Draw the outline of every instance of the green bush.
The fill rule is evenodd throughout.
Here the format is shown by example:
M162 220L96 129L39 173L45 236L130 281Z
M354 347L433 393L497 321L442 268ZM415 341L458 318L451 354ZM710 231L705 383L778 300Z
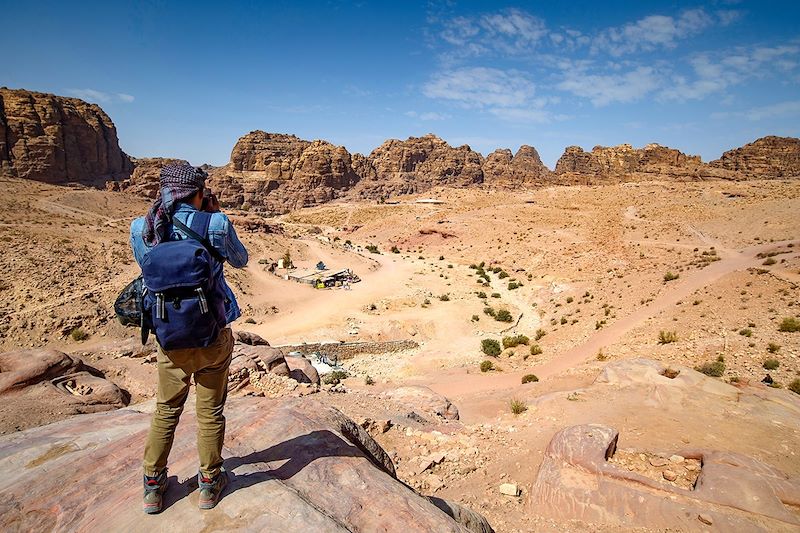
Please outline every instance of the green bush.
M766 266L774 265L776 262L776 260L774 258L770 257L766 259L762 264Z
M480 368L481 372L487 372L491 371L495 369L494 364L491 360L485 360L480 363Z
M721 377L724 373L725 369L725 365L723 361L717 360L718 361L704 363L704 364L694 369L706 375L714 377Z
M572 303L574 301L573 297L569 296L571 297L567 297L566 302L567 303Z
M476 322L480 320L480 319L479 315L475 314L473 314L471 318L471 321Z
M515 347L521 345L528 345L530 339L526 336L521 334L514 336L507 336L502 339L502 343L504 348L508 348Z
M501 353L501 349L500 344L497 340L493 339L483 339L481 342L481 349L484 354L491 356L497 356Z
M522 286L523 285L517 282L509 282L508 286L508 290L513 290L518 288Z
M492 307L488 307L488 306L483 309L484 314L485 314L494 318L496 314L495 310Z
M668 282L679 278L679 274L677 274L670 272L668 272L663 275L664 282Z
M789 390L795 393L800 395L800 379L796 379L790 383L788 387Z
M393 245L390 250L392 253L399 254L400 252L400 251L396 245Z
M365 249L370 252L376 254L380 254L380 253L377 246L372 244L365 246Z
M538 382L539 380L537 376L533 374L527 374L522 377L521 382L523 384L531 383L534 382Z
M538 344L534 344L530 346L530 354L534 356L537 355L542 354L542 349Z
M522 413L527 410L527 406L525 402L521 400L515 399L510 400L510 409L513 414L517 415Z
M88 338L89 334L79 327L75 327L70 333L70 337L75 341L82 341Z
M775 370L780 366L780 362L778 360L774 359L766 359L763 364L763 368L767 370Z
M448 294L444 294L439 296L439 300L442 301L450 301L450 298Z
M746 337L752 337L752 330L748 328L744 328L738 331L739 334Z
M779 331L784 332L800 332L800 320L793 317L787 317L782 320L779 326Z
M502 322L512 322L513 318L511 314L508 310L498 310L494 316L495 320Z
M323 376L322 379L323 384L332 385L338 384L342 380L348 377L347 371L342 370L335 370Z
M659 332L659 338L658 343L663 345L664 344L675 343L678 339L677 333L674 331L665 331L663 330Z
M375 382L373 378L371 376L367 375L366 377L365 375L364 381L365 385L370 386L375 384Z
M775 343L771 342L767 344L767 351L772 354L776 353L780 350L781 346Z
M501 298L501 297L500 293L495 292L491 294L492 299L493 298Z
M504 271L500 271L498 275L499 280L500 279L503 279L509 277L509 274Z
M487 297L486 293L482 291L480 291L476 293L477 297L481 299L486 299Z
M535 340L539 340L546 335L546 331L540 328L536 330L535 336Z

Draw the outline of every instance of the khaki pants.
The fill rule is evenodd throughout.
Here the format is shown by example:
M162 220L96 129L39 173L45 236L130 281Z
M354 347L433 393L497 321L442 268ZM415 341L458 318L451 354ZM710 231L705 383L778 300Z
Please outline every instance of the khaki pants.
M230 328L224 328L214 343L209 347L166 351L158 347L158 382L157 403L145 448L143 465L145 474L149 476L157 475L166 468L175 433L189 390L190 377L194 375L196 390L197 444L200 461L200 472L208 478L219 474L223 461L221 455L225 431L225 419L223 412L227 394L228 373L234 341Z

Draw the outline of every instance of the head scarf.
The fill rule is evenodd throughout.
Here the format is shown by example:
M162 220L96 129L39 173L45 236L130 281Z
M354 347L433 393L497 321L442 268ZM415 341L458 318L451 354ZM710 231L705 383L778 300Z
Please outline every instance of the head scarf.
M202 169L186 164L171 164L162 168L160 174L160 196L155 200L145 218L145 223L142 236L145 243L149 246L154 246L167 238L167 232L172 222L172 216L176 208L177 203L190 197L200 190L204 188L207 175Z

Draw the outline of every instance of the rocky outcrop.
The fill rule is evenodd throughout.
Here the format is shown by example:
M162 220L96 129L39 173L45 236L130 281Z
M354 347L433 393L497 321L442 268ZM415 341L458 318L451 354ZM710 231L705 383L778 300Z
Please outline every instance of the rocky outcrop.
M800 176L800 138L767 136L738 148L727 151L717 160L708 163L714 167L743 174L749 178L759 179L770 178L787 178Z
M371 153L368 158L358 160L358 166L362 178L359 184L353 192L355 196L363 198L386 198L397 195L423 192L435 186L451 186L462 187L483 183L483 157L466 145L455 148L434 135L430 134L419 138L411 137L404 141L393 139L385 142Z
M551 183L553 173L543 164L536 149L527 145L522 145L514 156L510 149L499 149L490 154L486 159L483 165L484 183L490 186L508 188L523 188L541 186Z
M128 177L132 169L131 161L119 147L116 129L108 115L98 106L79 99L29 91L0 88L0 174L51 183L77 182L91 184L108 179L120 179Z
M629 181L655 180L664 179L693 180L735 177L732 173L703 164L699 156L686 155L678 150L655 144L649 144L640 149L634 149L629 143L612 147L595 146L590 153L577 146L567 147L555 167L556 181L561 184L610 184Z
M159 195L159 178L161 169L166 165L175 164L188 164L186 160L178 159L157 157L155 158L131 158L133 169L130 178L119 181L109 181L105 184L107 189L115 191L125 191L154 199Z
M163 512L156 516L144 515L137 503L141 497L140 451L150 424L150 415L141 407L76 418L0 438L0 468L12 476L0 489L0 531L133 531L168 528L172 531L224 530L302 532L319 531L453 532L492 531L480 517L448 502L433 503L398 480L391 459L366 431L335 409L310 399L272 400L261 398L234 398L226 406L225 466L230 481L214 511L197 512L197 462L195 417L190 414L181 420L170 456L170 479ZM86 490L86 479L99 488L113 486L115 490ZM458 523L447 511L463 521Z
M239 139L233 149L230 164L211 171L209 184L218 194L223 206L253 207L275 213L281 213L334 200L360 180L353 167L351 156L345 148L323 141L304 141L292 135L266 133L262 131L254 131Z

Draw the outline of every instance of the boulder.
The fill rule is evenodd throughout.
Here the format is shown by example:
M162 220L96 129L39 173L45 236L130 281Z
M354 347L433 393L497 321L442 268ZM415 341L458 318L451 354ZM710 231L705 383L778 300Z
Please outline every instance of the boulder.
M150 415L132 408L76 418L0 438L0 468L7 475L0 492L0 529L4 531L135 531L159 529L174 531L222 530L298 532L321 531L452 532L491 531L465 528L427 499L396 479L391 459L365 431L335 409L310 399L272 400L261 398L232 398L226 407L227 431L223 457L231 480L215 510L201 513L197 508L197 462L195 417L185 416L178 428L170 459L170 484L165 495L165 508L159 516L144 515L141 510L141 449L149 429Z
M405 386L399 388L387 391L382 394L384 397L406 406L410 409L417 410L424 413L429 413L448 420L459 420L458 408L445 397L424 386Z
M289 370L289 376L300 383L308 383L316 385L320 385L320 377L318 372L316 369L308 359L302 356L288 356L284 358Z
M35 349L31 350L23 350L0 353L0 395L9 391L22 389L37 383L81 370L84 366L81 360L56 350L46 349Z
M253 346L270 346L269 342L264 339L260 336L254 333L243 331L238 331L238 330L234 332L234 336L236 341L241 343Z
M98 105L88 103L83 100L24 90L17 90L0 87L0 174L50 183L77 182L91 184L108 179L124 179L130 175L132 168L131 162L127 155L120 149L115 126L109 117Z
M529 510L543 516L561 520L577 520L604 524L609 527L695 530L697 516L704 512L720 531L789 531L800 526L800 519L791 509L800 502L800 479L792 478L763 463L740 454L710 450L677 450L679 456L701 461L702 469L693 490L687 490L618 467L608 461L616 451L619 433L613 428L598 423L567 427L555 434L547 448L527 503Z

